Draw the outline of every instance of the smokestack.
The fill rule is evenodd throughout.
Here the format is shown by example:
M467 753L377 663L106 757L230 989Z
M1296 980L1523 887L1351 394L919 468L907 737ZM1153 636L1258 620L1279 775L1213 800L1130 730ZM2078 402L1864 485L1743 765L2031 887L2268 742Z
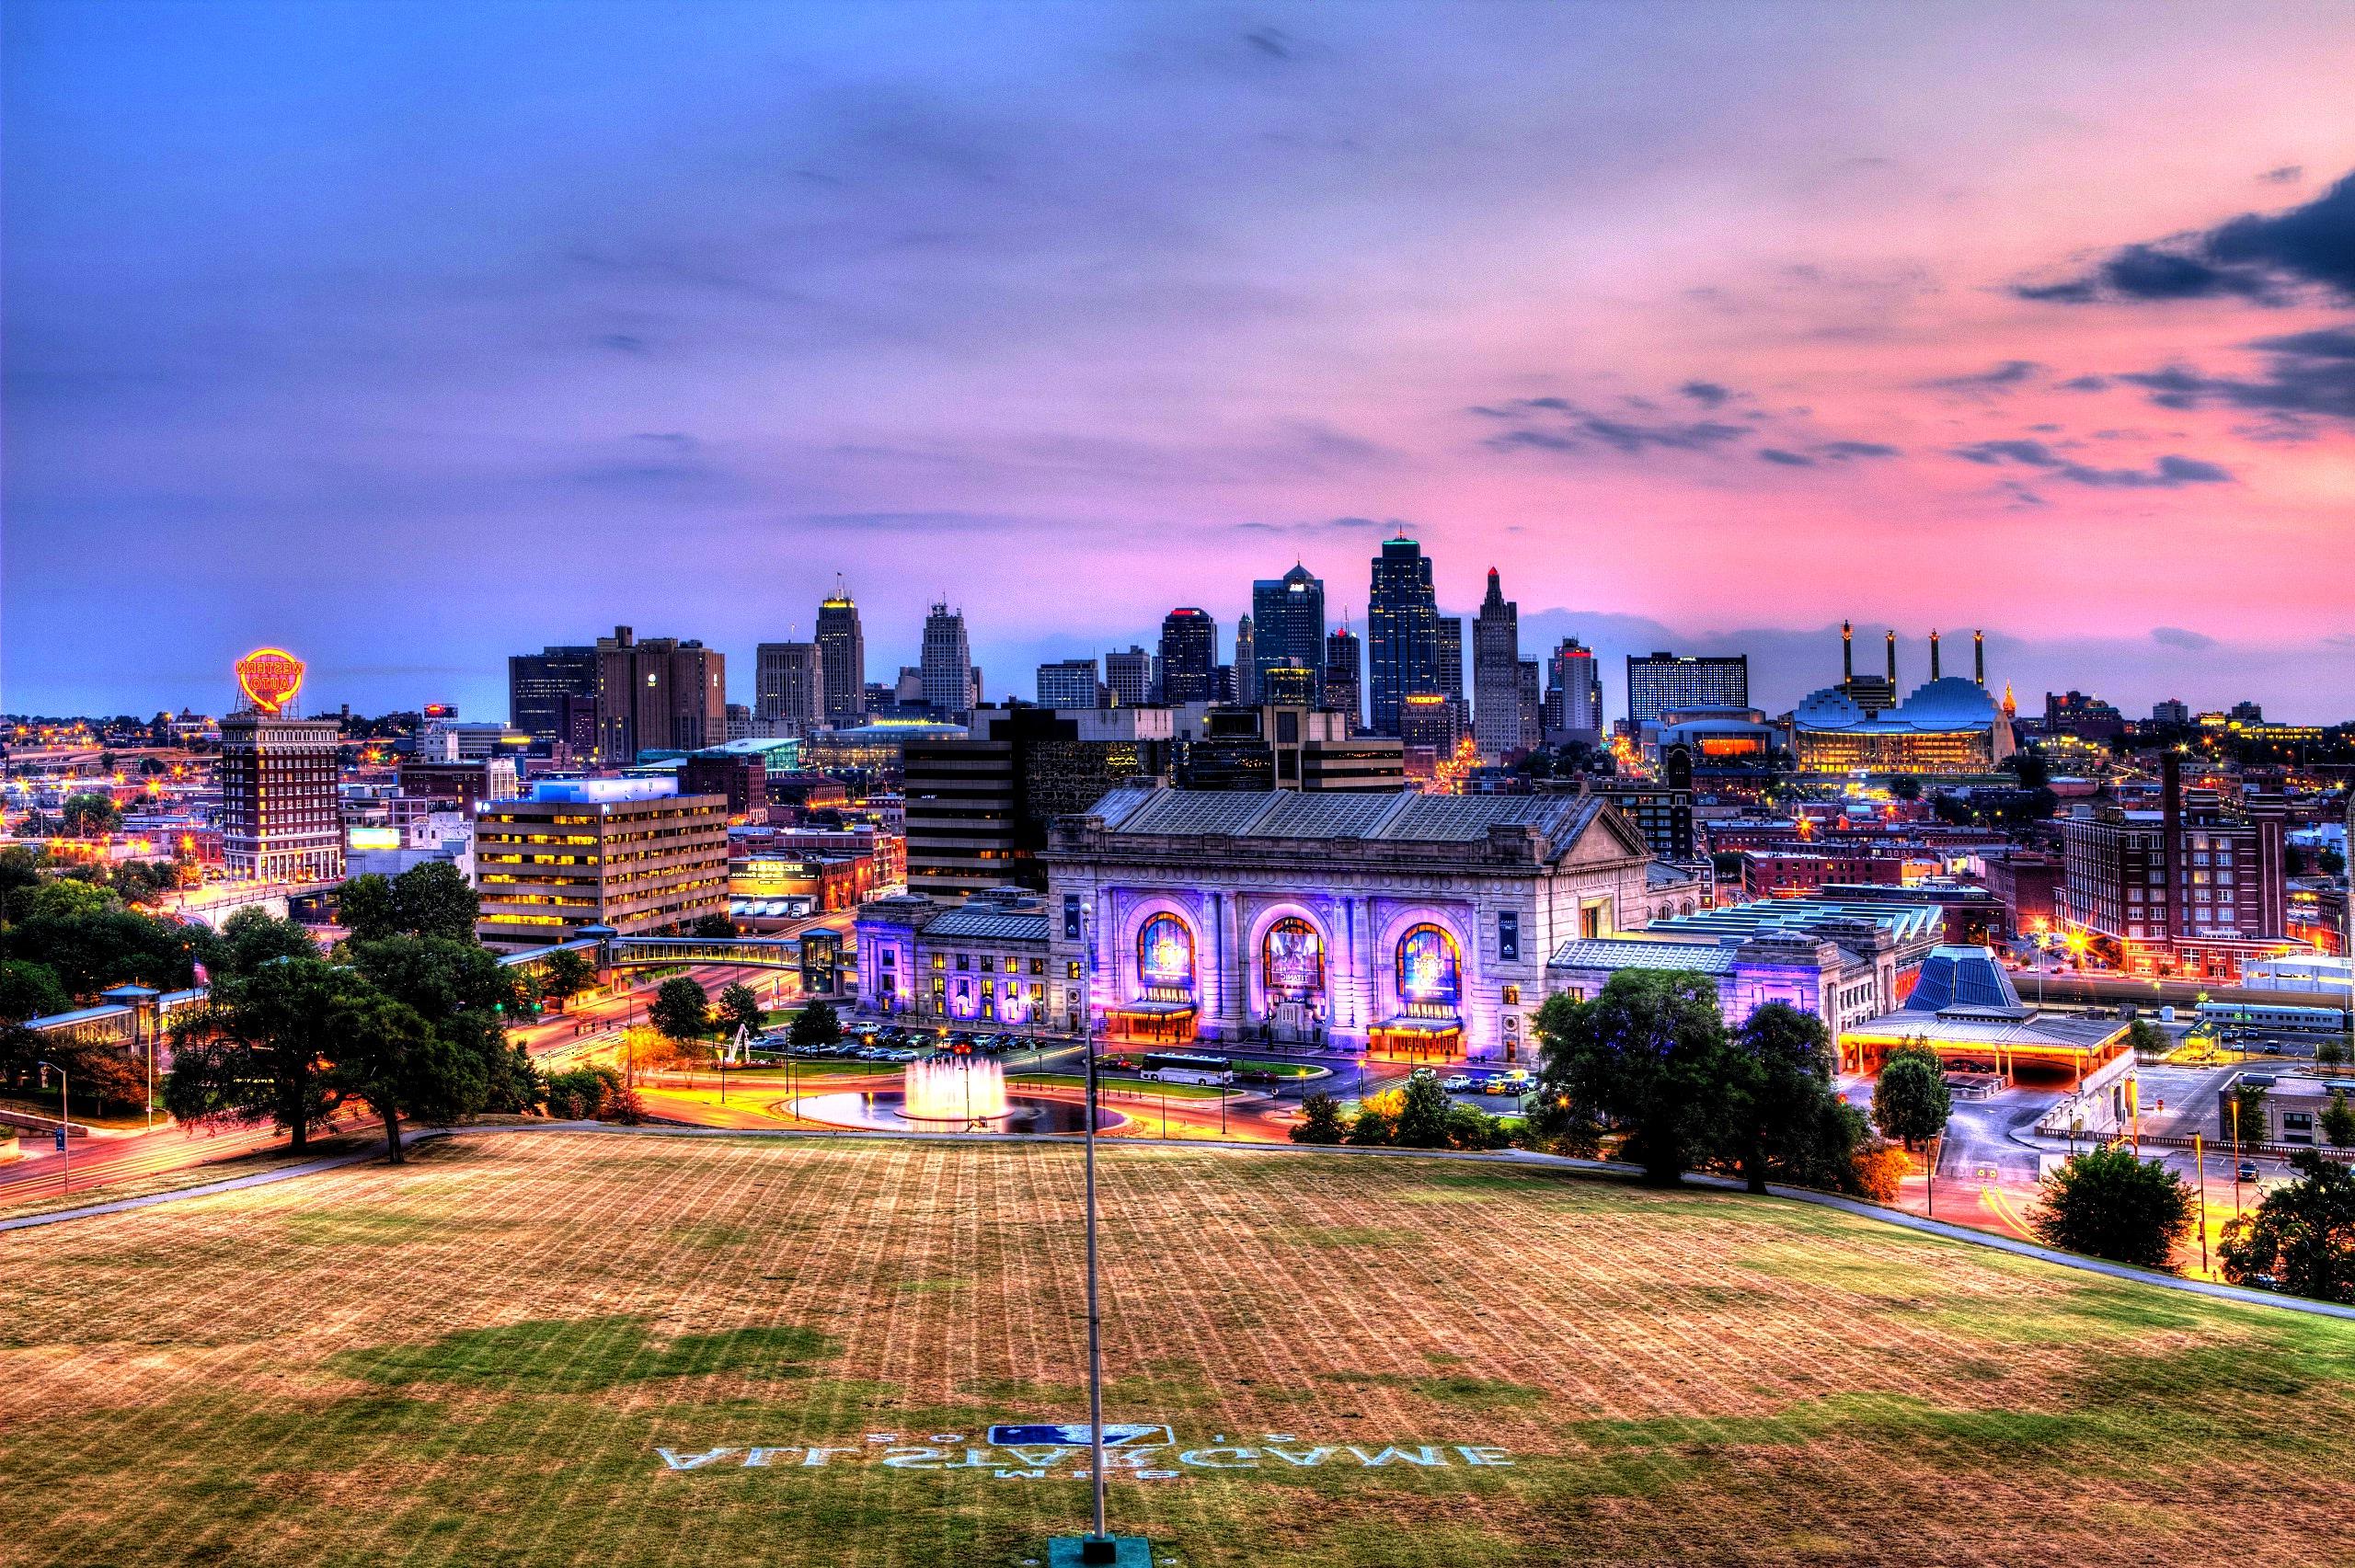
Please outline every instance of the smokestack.
M1929 637L1930 680L1934 681L1941 678L1939 633L1934 629Z
M1985 682L1983 630L1974 631L1974 682L1984 689Z
M1842 629L1843 646L1843 683L1853 681L1853 633L1851 624L1844 619Z
M1887 680L1893 692L1897 682L1897 657L1896 635L1892 627L1886 635Z

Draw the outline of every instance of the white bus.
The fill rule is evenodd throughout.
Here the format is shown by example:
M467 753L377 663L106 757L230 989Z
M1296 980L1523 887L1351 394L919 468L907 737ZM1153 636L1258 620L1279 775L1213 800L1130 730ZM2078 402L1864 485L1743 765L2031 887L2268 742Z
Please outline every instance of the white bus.
M1227 1085L1235 1082L1231 1059L1210 1055L1178 1052L1147 1053L1142 1059L1141 1075L1147 1079L1168 1082Z

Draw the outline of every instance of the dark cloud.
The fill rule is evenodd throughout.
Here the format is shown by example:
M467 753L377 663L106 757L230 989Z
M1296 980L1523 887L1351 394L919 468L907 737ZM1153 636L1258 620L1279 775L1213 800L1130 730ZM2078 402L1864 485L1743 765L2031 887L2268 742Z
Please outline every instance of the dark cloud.
M1273 59L1289 61L1294 58L1295 51L1292 40L1280 29L1269 27L1257 29L1244 34L1245 41L1260 53Z
M1832 461L1894 458L1901 454L1900 448L1883 443L1848 440L1841 440L1824 443L1817 449L1820 454Z
M2222 405L2293 420L2307 416L2355 420L2355 325L2260 338L2246 346L2266 356L2263 372L2252 377L2212 375L2181 364L2117 378L2144 390L2155 405L2178 410Z
M2287 165L2269 169L2257 177L2260 181L2279 184L2294 183L2303 177L2303 169L2302 165Z
M1983 372L1932 381L1925 383L1930 388L1983 395L2001 395L2009 393L2044 370L2044 366L2036 361L2016 359L2005 361Z
M2188 650L2199 650L2215 647L2218 639L2199 632L2174 626L2159 626L2152 629L2150 635L2153 640L2164 646Z
M1987 441L1951 449L1951 454L1966 461L1993 466L2015 464L2046 472L2055 477L2088 486L2109 488L2178 488L2188 485L2233 482L2232 473L2214 463L2171 454L2161 456L2150 469L2100 468L2074 461L2040 441L2019 439Z
M1717 420L1637 421L1603 416L1557 395L1516 400L1501 406L1477 406L1471 412L1488 418L1524 421L1521 428L1488 438L1484 444L1497 450L1532 449L1573 453L1599 446L1630 455L1651 450L1707 452L1752 435L1750 426Z
M2012 292L2024 299L2069 303L2233 298L2270 304L2285 303L2315 290L2355 301L2355 175L2349 175L2311 202L2273 213L2246 213L2207 231L2121 246L2081 276L2052 284L2016 284Z
M1709 408L1719 407L1736 395L1721 384L1704 381L1690 381L1677 389L1683 395Z
M2110 383L2109 380L2100 375L2086 374L2055 383L2057 390L2084 393L2093 393L2107 390Z
M1760 450L1756 454L1762 461L1789 466L1815 466L1815 459L1787 451L1768 448Z

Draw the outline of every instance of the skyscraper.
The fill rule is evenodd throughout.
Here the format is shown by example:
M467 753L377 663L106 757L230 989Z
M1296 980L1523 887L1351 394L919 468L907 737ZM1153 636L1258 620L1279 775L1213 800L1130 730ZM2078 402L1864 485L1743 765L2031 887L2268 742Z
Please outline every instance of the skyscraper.
M1039 706L1058 709L1092 709L1100 705L1097 665L1092 658L1043 663L1036 668L1036 699Z
M1216 628L1214 620L1200 608L1182 607L1173 610L1164 621L1160 645L1164 701L1172 704L1215 701Z
M1592 653L1577 637L1566 637L1548 658L1549 678L1545 702L1544 726L1549 740L1565 732L1592 741L1599 738L1604 726L1598 662Z
M1473 686L1475 740L1484 760L1499 761L1531 745L1522 725L1517 604L1503 598L1499 571L1492 567L1488 574L1486 593L1474 625Z
M1292 661L1313 670L1321 670L1326 649L1325 587L1322 581L1298 564L1280 578L1256 580L1253 589L1254 659L1257 672ZM1239 671L1247 661L1239 647L1235 660Z
M1360 638L1345 624L1326 637L1321 679L1321 704L1324 709L1345 715L1352 730L1364 727L1362 708L1362 655Z
M1463 621L1461 617L1439 617L1434 621L1437 656L1436 690L1455 700L1461 709L1465 693Z
M857 609L838 576L835 592L820 605L815 635L819 649L822 685L822 718L827 725L840 727L856 726L866 711L867 666L863 633Z
M943 715L958 720L973 712L973 669L961 611L951 612L944 601L932 605L923 628L920 659L923 702Z
M1401 703L1407 694L1440 691L1438 626L1430 565L1416 542L1402 535L1384 542L1373 562L1368 607L1368 688L1371 699L1370 726L1376 734L1399 734Z
M1233 663L1235 701L1247 705L1259 702L1260 669L1255 658L1255 628L1253 616L1246 613L1237 619Z
M1105 680L1110 700L1117 706L1140 706L1160 702L1158 656L1133 645L1127 650L1108 652L1104 657Z
M823 718L823 676L821 653L816 642L760 643L756 647L754 716L765 721L782 721L791 726L793 734L805 735L815 729Z
M617 626L613 636L599 638L596 746L599 761L627 765L642 750L693 750L721 744L726 739L724 655L695 639L637 638L629 626Z
M1744 708L1748 706L1747 656L1680 656L1658 650L1648 656L1627 656L1629 722L1636 726L1656 722L1663 712L1699 708Z
M510 723L542 744L569 741L567 699L593 701L597 685L598 653L593 646L546 646L541 653L510 656Z

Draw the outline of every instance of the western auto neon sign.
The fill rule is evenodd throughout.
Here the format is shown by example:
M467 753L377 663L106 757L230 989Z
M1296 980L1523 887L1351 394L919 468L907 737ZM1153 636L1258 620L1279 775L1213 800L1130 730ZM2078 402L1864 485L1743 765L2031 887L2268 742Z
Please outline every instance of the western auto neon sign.
M241 692L261 713L278 715L294 697L303 684L306 665L290 653L273 647L256 649L236 662L236 670Z

